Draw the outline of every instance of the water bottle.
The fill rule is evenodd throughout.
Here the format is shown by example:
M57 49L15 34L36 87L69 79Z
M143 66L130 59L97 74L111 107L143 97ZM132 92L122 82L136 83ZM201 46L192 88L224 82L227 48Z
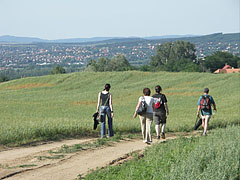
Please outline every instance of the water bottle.
M213 115L217 114L216 113L216 110L213 110L212 116Z

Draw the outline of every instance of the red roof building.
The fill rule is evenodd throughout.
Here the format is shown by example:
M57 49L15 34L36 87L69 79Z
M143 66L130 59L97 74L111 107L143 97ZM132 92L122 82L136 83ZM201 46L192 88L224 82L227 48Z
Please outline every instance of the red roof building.
M236 68L236 69L227 64L225 64L225 66L221 69L217 69L219 70L214 71L214 74L223 73L236 73L240 72L240 69L238 68Z
M230 65L226 64L225 65L222 69L232 69L232 67Z

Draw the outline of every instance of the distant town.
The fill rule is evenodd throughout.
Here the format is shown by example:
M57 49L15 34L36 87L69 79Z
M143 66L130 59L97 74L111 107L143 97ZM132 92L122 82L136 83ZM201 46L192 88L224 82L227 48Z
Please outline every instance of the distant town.
M173 38L171 39L149 40L143 40L129 41L126 39L123 41L107 41L95 43L32 43L30 44L0 43L0 70L20 68L31 66L47 66L56 64L60 64L64 66L72 66L85 67L91 59L97 59L103 57L113 57L117 55L124 55L131 65L140 65L147 64L150 60L151 56L155 55L155 53L157 46L164 42L178 40L178 38ZM197 58L204 58L205 56L217 51L223 51L230 52L234 54L239 54L239 33L225 35L220 33L201 37L197 37L179 38L180 40L189 41L195 44Z

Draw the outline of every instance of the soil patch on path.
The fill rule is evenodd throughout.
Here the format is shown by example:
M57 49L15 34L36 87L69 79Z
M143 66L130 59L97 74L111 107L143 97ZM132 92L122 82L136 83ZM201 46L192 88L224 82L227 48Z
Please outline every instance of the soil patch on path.
M124 139L117 142L113 142L109 145L105 145L95 148L91 148L70 153L63 153L57 154L51 152L56 152L64 146L80 145L96 141L96 139L80 139L68 140L41 145L33 147L25 147L17 148L0 152L0 179L23 180L60 180L64 179L71 180L76 179L80 173L83 178L90 170L94 170L97 168L101 168L108 165L118 165L130 159L133 152L143 152L144 149L151 146L144 143L139 137L135 139ZM154 139L152 144L174 139L180 136L184 136L189 137L199 135L199 132L191 132L189 133L167 133L167 136L165 140L158 140Z

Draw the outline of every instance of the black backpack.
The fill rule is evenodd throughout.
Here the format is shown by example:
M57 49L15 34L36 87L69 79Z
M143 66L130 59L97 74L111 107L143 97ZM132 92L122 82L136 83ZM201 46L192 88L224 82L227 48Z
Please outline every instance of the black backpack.
M137 111L138 116L139 115L143 115L142 114L146 113L147 109L147 104L144 97L143 96L143 101L142 99L141 104Z

